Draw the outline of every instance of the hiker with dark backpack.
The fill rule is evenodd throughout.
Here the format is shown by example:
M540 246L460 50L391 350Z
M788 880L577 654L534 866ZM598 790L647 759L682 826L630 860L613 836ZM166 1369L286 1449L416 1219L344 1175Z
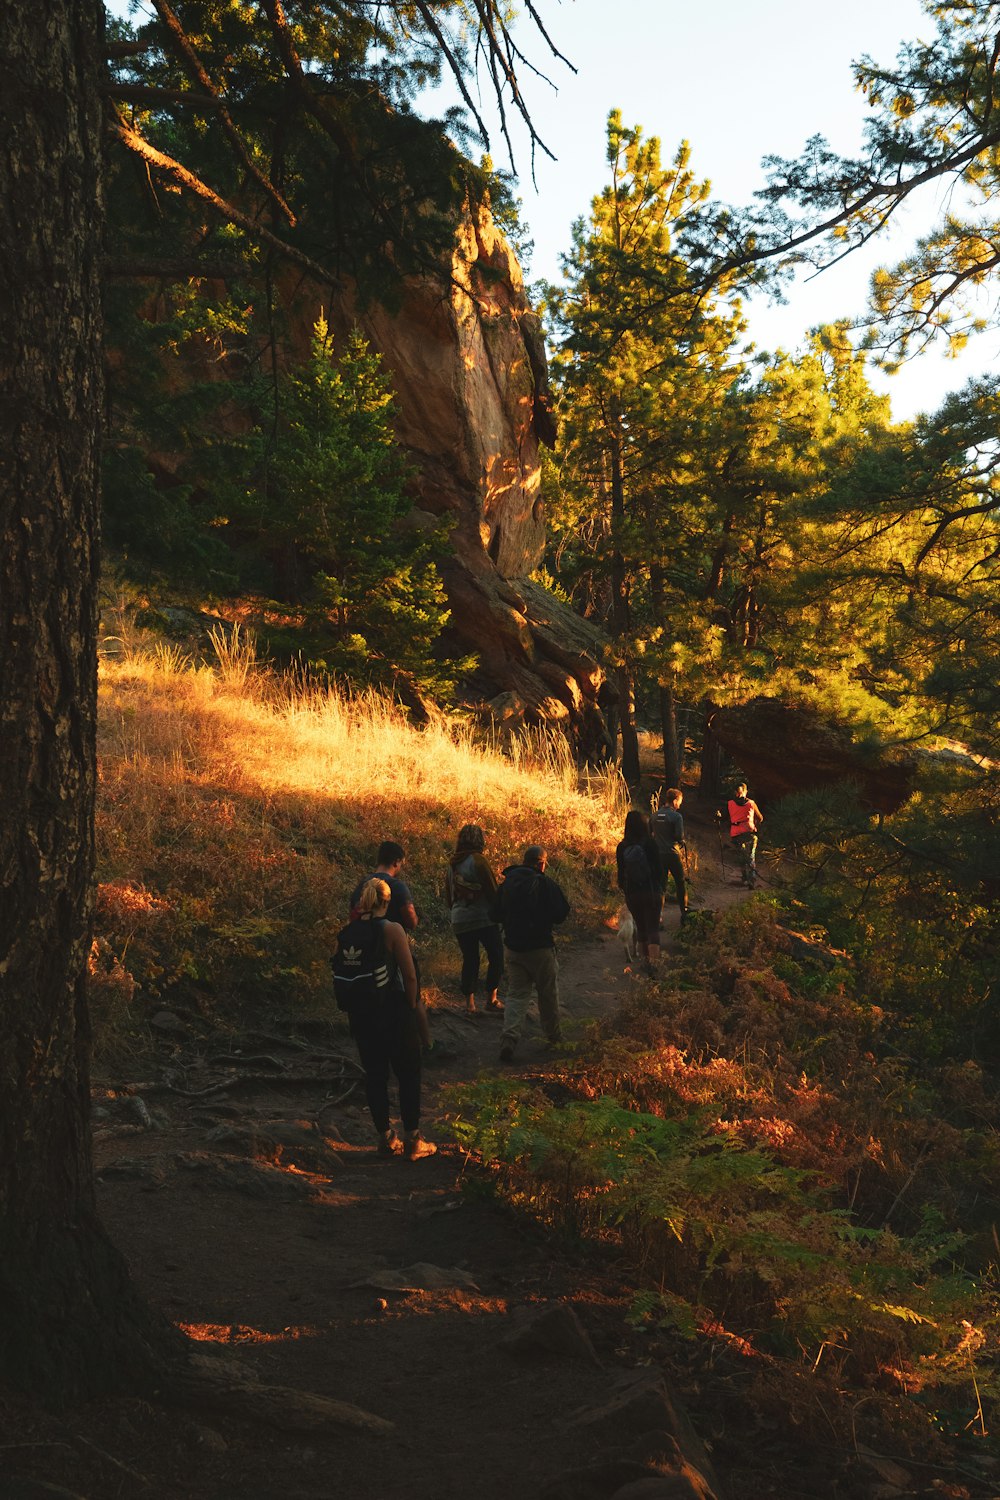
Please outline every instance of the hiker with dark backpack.
M467 824L460 829L455 849L445 873L445 898L450 908L451 924L462 955L461 991L465 998L467 1012L472 1015L476 1010L475 994L480 972L480 945L485 952L487 959L486 983L489 1009L498 1011L504 1009L498 997L498 986L503 973L503 945L496 918L497 880L484 854L485 836L479 825Z
M417 980L418 1013L420 1013L421 987L420 961L414 946L415 935L419 920L410 888L401 873L406 857L403 847L397 841L385 839L381 842L377 850L375 867L371 874L358 882L350 898L350 914L355 915L361 892L368 879L380 879L389 887L390 893L387 920L399 924L407 934ZM425 1063L437 1063L447 1061L455 1055L454 1050L429 1038L429 1027L422 1048Z
M626 815L623 837L616 850L618 884L635 924L637 946L651 971L658 963L660 950L659 933L663 871L656 841L651 837L645 814L633 808Z
M389 884L377 877L364 883L355 905L357 915L339 932L331 962L338 1007L346 1012L364 1071L367 1104L378 1136L377 1149L381 1157L402 1155L412 1160L435 1154L436 1146L420 1134L421 1041L429 1042L426 1010L418 995L416 975L407 936L399 924L385 920L391 896ZM391 1127L388 1087L390 1068L397 1079L403 1132L402 1142Z
M677 904L679 908L681 925L686 920L688 905L687 888L684 864L686 848L683 816L680 811L684 793L678 788L668 788L650 818L649 831L657 846L663 870L663 895L665 891L667 875L673 878Z
M571 906L558 883L546 874L547 854L541 846L533 845L524 850L521 864L505 869L499 891L499 911L506 952L506 975L504 1021L499 1060L512 1063L533 988L537 991L540 1022L549 1043L561 1041L559 1010L558 971L553 928L565 920Z

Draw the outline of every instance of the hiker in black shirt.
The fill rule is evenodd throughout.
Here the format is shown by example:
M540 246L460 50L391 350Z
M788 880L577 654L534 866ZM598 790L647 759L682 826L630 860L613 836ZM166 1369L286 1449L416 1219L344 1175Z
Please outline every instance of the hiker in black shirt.
M375 868L370 875L359 881L349 900L352 912L356 909L362 888L368 879L379 878L389 886L390 896L387 919L402 926L407 933L412 933L418 925L418 918L409 886L399 875L405 860L405 853L402 846L395 841L384 840L378 848Z
M558 972L553 927L564 921L571 908L560 886L546 874L547 854L541 846L533 845L525 849L521 864L507 868L499 888L499 913L506 951L504 1019L500 1055L501 1062L512 1062L533 988L537 991L540 1020L547 1039L554 1044L561 1040L559 1013Z
M680 808L683 801L683 792L677 788L670 788L663 794L663 798L650 820L650 833L657 845L664 873L664 895L667 875L673 877L681 924L685 921L688 907L686 881L683 857L686 851L683 817Z
M623 837L616 850L618 884L635 923L637 946L651 968L655 967L659 959L659 924L663 875L657 842L650 836L646 817L640 810L632 809L626 815Z

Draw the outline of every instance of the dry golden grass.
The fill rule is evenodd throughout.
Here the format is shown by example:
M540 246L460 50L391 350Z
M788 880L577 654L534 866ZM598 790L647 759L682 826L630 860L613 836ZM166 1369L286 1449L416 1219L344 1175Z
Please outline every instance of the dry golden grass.
M328 1003L326 956L346 915L345 900L383 838L397 838L408 851L406 874L425 919L425 946L443 938L447 927L439 892L444 866L460 824L477 821L487 834L487 855L497 869L517 859L525 844L538 841L550 850L553 871L583 915L600 907L608 886L607 865L627 804L615 777L583 787L562 740L539 735L518 740L506 750L480 742L471 726L443 716L423 728L412 725L395 705L374 695L350 696L267 674L254 664L252 641L217 639L218 666L196 665L172 648L123 648L102 658L100 680L97 943L92 966L98 1025L138 1024L153 1004L193 1004L232 1024L261 1009Z

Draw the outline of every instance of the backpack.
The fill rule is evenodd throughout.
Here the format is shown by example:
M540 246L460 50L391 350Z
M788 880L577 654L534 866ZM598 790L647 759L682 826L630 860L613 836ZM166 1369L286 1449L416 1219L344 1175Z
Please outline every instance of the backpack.
M354 919L337 935L335 951L330 960L338 1009L349 1012L373 1004L388 992L393 978L394 963L386 948L383 921L375 919Z
M639 844L629 844L622 850L622 870L623 888L626 893L639 893L652 890L654 884L652 871L645 851Z
M650 833L659 844L674 844L672 820L668 816L666 809L661 807L654 812L650 819Z
M544 921L545 911L540 901L542 876L537 872L532 879L516 878L509 875L500 887L499 900L501 925L507 934L520 928L536 926L540 920Z
M478 877L474 854L470 853L458 865L453 867L452 878L452 886L455 904L462 906L471 906L476 904L482 896L482 886Z

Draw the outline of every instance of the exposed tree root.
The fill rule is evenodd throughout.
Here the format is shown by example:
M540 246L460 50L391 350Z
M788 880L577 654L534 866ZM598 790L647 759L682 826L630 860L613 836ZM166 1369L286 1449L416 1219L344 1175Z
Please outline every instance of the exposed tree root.
M321 1434L347 1429L378 1437L388 1436L395 1431L395 1424L350 1403L288 1387L262 1384L243 1372L236 1362L203 1355L192 1355L186 1373L172 1373L162 1395L172 1403L208 1408L269 1425L282 1431Z

